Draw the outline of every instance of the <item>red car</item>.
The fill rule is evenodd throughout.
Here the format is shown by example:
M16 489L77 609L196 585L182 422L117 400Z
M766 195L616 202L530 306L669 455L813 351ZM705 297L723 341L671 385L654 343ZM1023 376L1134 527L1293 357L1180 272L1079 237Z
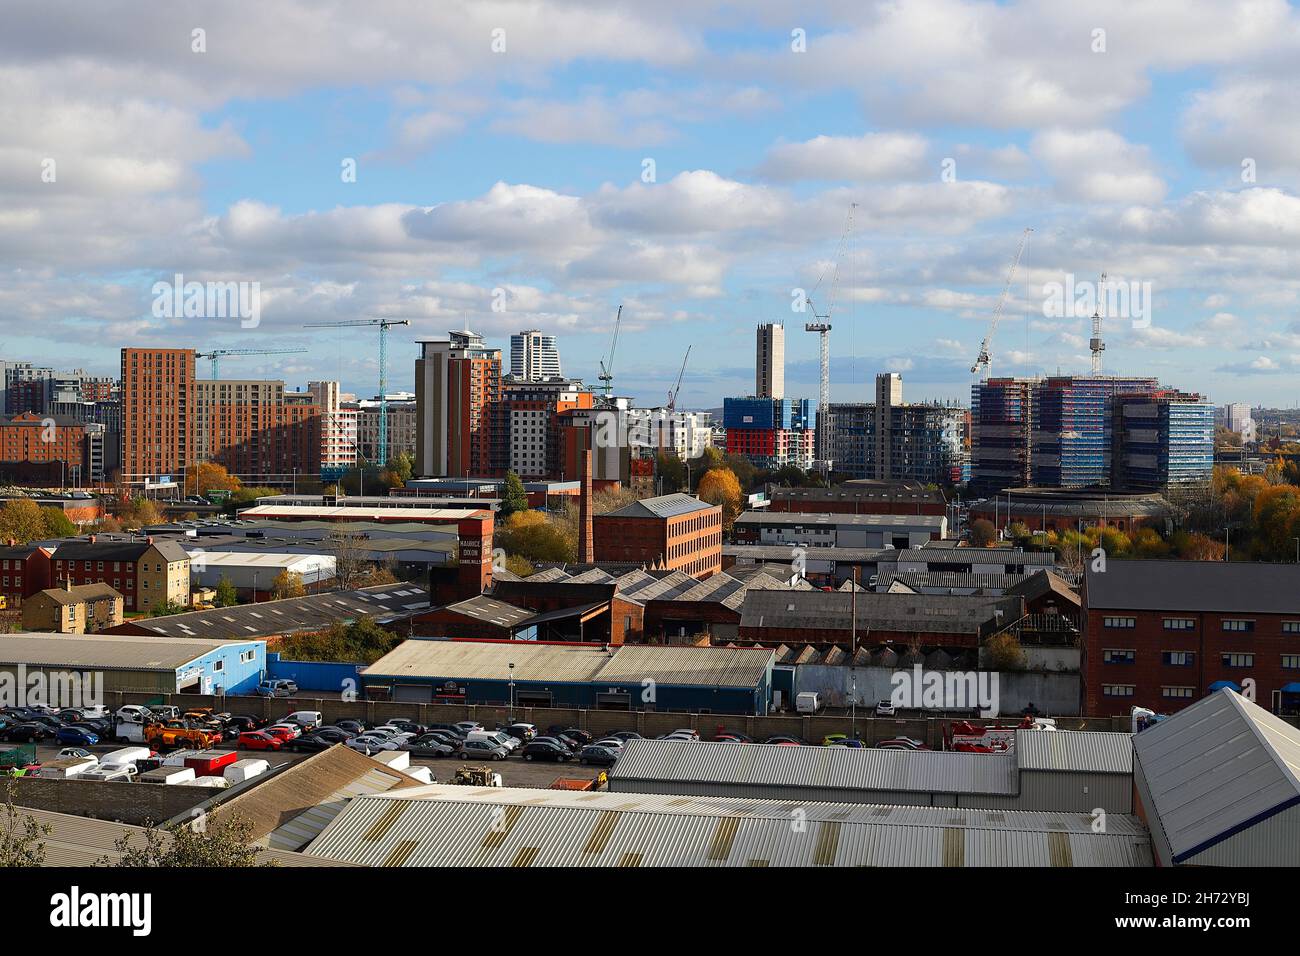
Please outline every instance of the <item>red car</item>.
M270 735L281 742L286 743L296 738L300 734L287 727L275 726L269 726L258 732Z
M901 736L877 742L876 747L886 749L897 749L917 751L931 749L918 739Z
M279 751L283 745L282 740L266 732L260 731L246 731L239 734L237 746L242 749Z

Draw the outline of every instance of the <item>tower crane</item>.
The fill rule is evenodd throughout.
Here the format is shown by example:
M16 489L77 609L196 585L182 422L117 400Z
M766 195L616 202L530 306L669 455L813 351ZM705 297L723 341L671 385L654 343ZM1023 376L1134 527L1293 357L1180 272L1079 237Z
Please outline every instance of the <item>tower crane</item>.
M306 328L379 327L379 389L380 411L379 416L377 450L380 464L386 464L388 460L387 376L387 344L388 328L395 326L409 326L411 321L404 319L375 318L343 321L339 322L304 324Z
M600 359L600 371L598 378L601 384L598 388L603 392L603 396L607 401L612 393L613 370L614 356L618 341L621 321L622 305L619 305L607 359Z
M829 470L829 449L825 448L827 431L824 423L830 403L830 368L829 335L832 329L831 316L837 300L840 268L852 230L854 214L858 203L850 203L833 271L830 301L826 315L819 315L816 311L810 294L805 296L805 301L817 321L805 323L805 331L819 334L820 365L819 404L815 435L816 457L824 470Z
M671 414L675 411L677 397L681 387L682 381L692 347L688 345L679 375L674 386L669 392L668 401L666 407L667 412Z
M971 374L988 374L991 360L989 349L1003 310L1029 235L1033 230L1027 226L1022 235L1017 250L1010 266L1004 286L995 308L989 329L981 344L979 353L971 369Z
M1098 302L1092 318L1092 332L1090 340L1091 362L1091 371L1093 375L1100 375L1102 368L1102 353L1105 347L1102 337L1102 314L1100 310L1103 298L1106 294L1107 274L1102 271L1098 291Z
M309 351L303 347L293 349L216 349L205 352L195 352L196 358L208 358L211 362L211 379L216 380L219 376L219 361L221 357L228 356L287 354L301 353Z

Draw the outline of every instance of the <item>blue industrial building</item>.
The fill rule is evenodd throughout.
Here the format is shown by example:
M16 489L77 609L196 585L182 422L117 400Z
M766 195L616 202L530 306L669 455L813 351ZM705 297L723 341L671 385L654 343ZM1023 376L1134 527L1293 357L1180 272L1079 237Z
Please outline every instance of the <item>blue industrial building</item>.
M398 701L592 709L766 715L771 707L774 657L771 649L642 645L607 647L603 645L518 641L422 640L411 638L360 674L368 698Z

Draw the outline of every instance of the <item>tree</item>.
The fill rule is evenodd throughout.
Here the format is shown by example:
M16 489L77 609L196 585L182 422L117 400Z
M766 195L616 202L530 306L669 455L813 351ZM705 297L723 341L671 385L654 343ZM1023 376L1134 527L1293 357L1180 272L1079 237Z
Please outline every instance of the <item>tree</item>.
M512 514L529 510L529 505L526 491L518 474L513 471L508 471L503 484L502 495L499 512L502 519L509 518Z
M63 538L75 536L78 532L77 528L61 508L50 506L40 508L45 527L45 538Z
M370 617L364 616L350 623L337 622L327 630L316 632L302 632L282 637L276 648L284 660L339 662L371 664L395 648L401 641L397 634L380 626Z
M1026 662L1026 655L1018 638L1008 631L990 636L985 645L987 665L990 669L1002 671L1023 669Z
M322 543L323 549L335 558L335 582L339 588L347 590L358 586L357 581L371 567L370 550L364 535L344 532L332 535Z
M701 479L698 488L698 497L703 501L722 507L723 526L730 530L742 506L742 493L740 484L735 473L725 468L710 469Z
M45 863L45 845L40 838L52 832L49 824L39 824L33 816L21 812L13 802L13 779L5 780L5 801L3 811L3 818L0 822L0 868L39 867Z
M142 846L137 837L129 833L113 844L121 859L114 861L106 857L98 861L102 866L129 868L170 868L275 866L274 862L261 863L258 858L264 849L251 842L252 825L245 820L235 817L215 823L206 822L217 814L198 818L205 824L187 823L166 831L150 828L145 831Z
M505 561L505 569L520 577L527 577L532 574L535 570L531 562L519 555L508 555Z
M243 485L239 479L229 474L226 468L216 462L201 462L188 468L185 483L185 493L202 496L211 491L237 491Z
M238 600L236 588L227 576L223 573L219 579L215 591L214 603L216 607L232 607L238 604Z
M402 488L413 475L414 459L410 453L403 451L390 458L384 469L380 472L379 480L391 488Z
M25 498L16 498L6 502L0 510L0 538L11 538L21 544L40 539L46 535L46 522L41 510L32 500Z
M670 453L658 453L656 457L656 472L661 479L664 493L678 492L684 489L686 485L686 469L685 464L677 455Z
M307 593L301 574L284 569L273 579L271 591L272 600L301 597Z
M1300 535L1300 488L1285 483L1262 489L1255 498L1253 513L1256 530L1255 549L1259 557L1271 559L1283 559L1294 554L1294 538Z
M178 602L173 601L170 599L165 599L154 603L149 610L149 617L159 617L188 612L190 608Z
M555 517L533 510L515 513L502 523L496 542L509 554L518 555L531 562L556 561L575 561L577 556L576 516L567 507L563 515Z
M970 542L973 547L990 547L997 539L996 529L990 520L981 518L973 522L970 527Z
M146 498L134 498L121 516L124 526L129 529L137 529L162 522L163 518L161 510L155 502Z

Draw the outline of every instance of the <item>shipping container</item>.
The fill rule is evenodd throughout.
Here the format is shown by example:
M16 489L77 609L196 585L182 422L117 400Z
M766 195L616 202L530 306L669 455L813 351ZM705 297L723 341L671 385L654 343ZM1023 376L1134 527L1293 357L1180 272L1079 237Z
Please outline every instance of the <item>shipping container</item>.
M165 785L176 785L194 780L196 775L191 767L162 766L138 775L138 782Z
M266 773L269 769L269 764L265 759L255 758L245 758L233 762L223 768L223 776L230 784L238 784L259 775Z

